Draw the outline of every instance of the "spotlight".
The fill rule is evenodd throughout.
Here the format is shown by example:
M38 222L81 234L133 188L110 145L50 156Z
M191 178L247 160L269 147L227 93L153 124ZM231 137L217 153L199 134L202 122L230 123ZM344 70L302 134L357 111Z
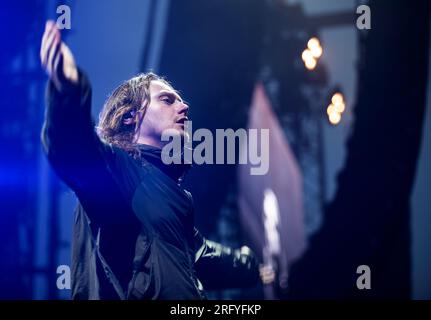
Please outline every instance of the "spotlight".
M332 113L336 112L335 110L335 106L332 104L330 104L327 108L327 112L328 116Z
M340 122L341 118L341 114L337 112L333 112L329 114L329 120L331 124L336 125Z
M321 54L322 56L323 51L322 47L321 47L319 39L315 37L314 37L310 39L307 44L308 49L310 50L314 58L320 58Z
M343 103L344 99L342 94L338 92L334 94L331 99L332 103L335 105L342 103Z
M343 94L339 92L337 92L332 95L331 100L331 104L327 107L327 111L329 122L334 125L337 125L341 120L342 113L345 111L346 105L345 107L345 102Z
M341 114L345 111L345 105L343 101L342 103L338 104L336 104L334 105L335 109L335 111Z
M317 63L317 61L313 58L310 59L305 61L305 65L308 70L312 70L316 67Z
M317 65L318 60L321 56L323 52L319 39L316 37L312 37L307 43L307 49L305 49L302 53L301 57L304 63L305 67L309 70L314 70Z
M305 49L302 54L302 60L305 62L311 59L315 59L314 58L312 54L311 50L307 49Z

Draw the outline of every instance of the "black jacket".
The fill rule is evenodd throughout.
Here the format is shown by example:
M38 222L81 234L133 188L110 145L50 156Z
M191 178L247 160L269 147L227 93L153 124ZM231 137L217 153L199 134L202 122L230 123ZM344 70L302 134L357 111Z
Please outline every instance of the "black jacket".
M66 93L59 93L50 81L47 88L47 106L44 126L42 132L42 141L49 160L57 173L77 195L79 203L76 209L73 233L72 264L72 299L205 299L204 287L208 289L231 287L241 287L255 284L258 278L258 269L254 257L207 240L194 228L193 205L192 195L180 186L179 179L184 173L185 167L180 165L167 166L162 163L159 149L144 145L135 146L139 156L133 157L123 150L102 142L95 131L91 116L91 89L87 76L79 71L79 85L68 89Z

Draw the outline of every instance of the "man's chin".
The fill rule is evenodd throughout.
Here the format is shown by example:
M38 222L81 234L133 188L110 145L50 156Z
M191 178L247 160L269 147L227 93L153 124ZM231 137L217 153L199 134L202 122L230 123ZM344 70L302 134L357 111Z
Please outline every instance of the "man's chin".
M175 126L175 128L171 128L164 131L164 135L170 137L170 139L181 139L182 144L183 143L186 143L190 141L191 137L189 132L184 129L186 128L182 125L177 125L179 126Z

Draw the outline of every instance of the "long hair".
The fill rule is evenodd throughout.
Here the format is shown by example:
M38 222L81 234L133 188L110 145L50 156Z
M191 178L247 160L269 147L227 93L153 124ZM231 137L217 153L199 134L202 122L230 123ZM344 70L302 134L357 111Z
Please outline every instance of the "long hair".
M140 74L124 82L115 89L107 99L99 116L99 121L97 127L97 132L100 138L105 142L123 149L129 152L133 152L136 144L135 138L151 100L149 90L151 81L160 81L171 86L167 80L153 73L149 72L150 73Z

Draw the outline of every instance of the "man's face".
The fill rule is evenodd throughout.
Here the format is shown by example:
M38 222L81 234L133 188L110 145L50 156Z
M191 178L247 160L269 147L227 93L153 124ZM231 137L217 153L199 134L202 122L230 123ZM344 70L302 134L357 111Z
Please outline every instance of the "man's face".
M177 135L184 137L185 133L184 122L188 120L187 116L189 107L172 87L160 81L155 80L151 82L149 90L151 99L150 105L148 106L139 131L139 137L138 141L149 144L161 147L165 142L161 142L161 137L164 132L172 136Z

